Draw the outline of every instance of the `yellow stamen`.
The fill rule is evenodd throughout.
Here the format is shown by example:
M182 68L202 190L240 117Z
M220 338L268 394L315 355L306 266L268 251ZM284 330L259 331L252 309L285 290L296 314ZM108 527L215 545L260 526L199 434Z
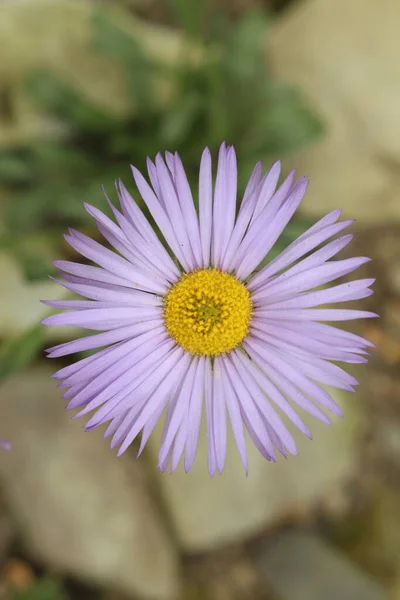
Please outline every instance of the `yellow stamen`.
M249 292L243 284L234 276L215 269L205 269L183 275L179 281L172 287L165 297L164 302L164 316L167 330L180 346L191 353L205 355L217 355L232 350L247 336L251 316L252 306Z

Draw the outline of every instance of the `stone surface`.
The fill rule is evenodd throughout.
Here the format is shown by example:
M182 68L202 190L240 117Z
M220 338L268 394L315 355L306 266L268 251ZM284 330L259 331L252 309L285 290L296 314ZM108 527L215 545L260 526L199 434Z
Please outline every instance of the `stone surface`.
M399 574L395 580L392 583L390 590L389 600L400 600L400 571Z
M400 463L400 419L388 418L382 417L376 424L375 438L378 444L380 450L387 460L392 461L399 469Z
M178 592L178 581L176 557L159 517L146 490L141 463L128 456L117 459L99 432L84 433L81 422L71 420L70 414L65 411L48 368L21 373L9 380L0 388L0 421L2 430L13 442L13 450L0 456L0 479L6 500L18 524L23 543L36 559L57 572L66 573L93 583L118 589L133 597L160 600L174 599Z
M49 313L49 309L39 302L44 299L60 299L66 295L64 290L50 281L38 282L28 282L24 280L18 264L14 259L7 255L0 253L0 273L2 290L0 296L0 338L10 338L21 334L29 328L34 326ZM67 339L72 337L77 330L63 327L58 331L54 328L45 327L44 332L49 339Z
M260 575L281 600L384 600L388 597L380 586L323 541L314 535L299 531L282 532L265 544L258 561Z
M40 113L24 91L24 80L28 72L34 69L53 70L60 79L78 88L80 92L109 114L122 116L132 112L132 100L125 87L121 65L113 57L95 51L93 40L93 19L99 10L143 47L148 56L157 58L168 64L179 62L188 50L181 36L176 32L157 26L150 25L136 18L120 4L112 1L99 3L94 0L22 0L18 2L8 0L0 4L0 46L2 50L2 58L0 66L0 90L10 98L12 119L3 121L0 114L0 147L13 145L36 137L63 135L63 129L57 121ZM156 81L155 102L161 106L171 100L172 87L163 80Z
M381 485L372 492L370 504L362 514L351 516L341 524L342 536L346 536L346 525L349 532L353 527L353 535L348 534L349 539L342 544L356 560L370 572L387 581L395 578L400 572L400 494L391 486L389 477L384 478L390 485ZM383 464L381 471L385 473Z
M311 184L304 203L304 210L313 216L341 206L346 215L367 223L400 221L400 114L398 108L400 104L400 63L396 58L400 53L400 37L397 32L400 15L400 3L393 0L378 2L373 0L304 0L288 11L272 30L267 44L272 66L278 76L299 87L326 124L326 131L321 140L309 146L292 158L297 168L311 177Z
M0 564L2 564L9 548L13 542L15 538L15 528L14 524L4 503L3 498L0 497ZM1 600L1 594L0 597Z
M362 399L337 395L338 403L344 407L345 418L332 421L336 424L332 427L304 418L314 436L314 440L310 441L299 433L295 435L298 442L299 455L270 464L260 455L251 442L247 444L249 459L249 474L247 478L231 438L229 441L227 464L223 475L212 478L208 474L206 456L206 440L204 430L200 439L199 450L193 469L186 475L181 464L173 475L160 475L160 483L182 546L188 551L201 551L215 548L236 540L242 540L258 532L261 527L276 524L281 519L298 512L302 513L312 509L316 504L329 499L357 469L358 459L358 446L362 425L357 409ZM149 443L156 463L159 443L159 434Z
M387 302L384 308L384 314L385 324L388 330L397 341L400 341L400 299L398 299Z

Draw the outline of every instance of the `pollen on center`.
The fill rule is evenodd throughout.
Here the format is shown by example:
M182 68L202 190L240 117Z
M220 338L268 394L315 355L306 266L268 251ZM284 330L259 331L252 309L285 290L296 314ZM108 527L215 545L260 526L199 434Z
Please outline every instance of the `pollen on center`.
M205 269L183 275L179 281L169 290L164 299L164 317L167 330L180 346L192 354L209 355L218 355L229 351L238 346L248 333L252 310L252 305L250 294L245 285L232 275L220 271L216 269Z

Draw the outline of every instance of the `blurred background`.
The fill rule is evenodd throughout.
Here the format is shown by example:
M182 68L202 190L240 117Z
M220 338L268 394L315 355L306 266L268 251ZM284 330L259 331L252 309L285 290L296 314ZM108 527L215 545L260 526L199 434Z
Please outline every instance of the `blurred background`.
M37 0L0 0L0 436L13 442L13 451L0 453L0 600L400 600L400 36L400 4L395 0ZM277 253L324 213L341 206L345 217L357 219L350 254L373 256L359 275L377 277L376 294L362 305L381 314L380 320L353 328L377 345L368 368L353 371L362 382L354 398L334 392L346 415L332 428L313 422L314 441L299 439L299 456L271 466L249 446L250 474L246 479L231 443L225 475L211 479L207 474L204 437L193 472L161 475L155 470L159 432L139 462L134 460L134 450L117 460L98 431L84 435L82 425L66 413L50 374L66 362L43 360L43 349L76 336L76 331L44 329L37 323L48 313L39 300L62 297L63 292L48 279L54 258L76 258L61 237L69 226L97 235L82 205L85 200L107 211L100 185L114 198L114 179L120 176L133 192L129 163L144 169L146 157L165 150L179 150L193 184L196 180L201 151L207 144L214 153L223 140L236 145L241 190L257 159L268 163L282 158L285 172L295 167L312 180L303 208L277 244Z

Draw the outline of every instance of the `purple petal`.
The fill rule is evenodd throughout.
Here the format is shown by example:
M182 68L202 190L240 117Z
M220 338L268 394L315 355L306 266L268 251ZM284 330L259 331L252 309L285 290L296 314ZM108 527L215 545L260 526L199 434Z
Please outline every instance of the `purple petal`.
M185 270L189 271L189 265L181 248L173 227L166 212L156 196L140 172L136 168L132 166L132 170L135 181L140 193L150 212L166 241Z
M65 238L72 247L83 256L96 263L111 273L114 273L121 278L129 280L134 283L134 287L141 288L150 292L163 293L166 291L165 285L157 276L149 277L143 270L136 268L128 261L119 256L83 234L79 234L79 238L76 234L74 235L66 235Z
M264 392L267 397L292 421L299 430L311 439L312 438L311 433L300 417L293 408L288 401L273 384L270 379L263 374L248 358L243 352L238 351L234 351L232 359L235 364L237 364L238 359L242 364L252 375L259 386Z
M181 208L186 230L187 230L189 240L195 260L195 266L199 269L202 265L202 252L200 238L199 224L195 208L191 191L182 162L177 153L173 157L176 176L176 189Z
M188 412L188 421L186 441L185 462L185 471L188 472L192 467L196 454L198 444L200 429L202 414L202 407L204 391L204 373L205 357L201 356L198 360L198 363L191 394Z
M146 161L147 169L150 181L154 191L163 207L166 208L162 195L156 167L152 160L148 156Z
M333 342L321 342L312 338L312 336L296 332L283 326L276 325L273 320L269 321L255 318L252 322L250 330L251 335L257 337L271 345L294 354L308 354L308 355L331 360L349 362L364 362L365 360L354 354L351 349L338 348ZM356 351L360 354L360 349Z
M115 368L117 371L113 371L113 375L119 370L122 361L128 360L132 352L136 352L142 347L141 353L149 348L156 347L168 338L162 328L147 332L127 341L117 343L103 351L98 352L91 357L93 359L88 362L86 358L74 364L79 368L72 370L67 367L59 371L57 375L61 373L65 374L64 384L69 386L91 381L99 375L104 375L107 368Z
M276 351L272 352L265 343L261 343L250 338L244 345L246 349L250 348L249 354L256 352L266 363L270 365L282 376L290 379L299 390L304 394L308 396L313 400L337 415L342 417L342 412L339 406L335 403L333 399L325 390L321 388L305 375L299 369L294 368L288 361L286 356L284 360Z
M164 406L161 404L157 410L155 411L146 424L143 429L141 442L137 457L141 454L151 434L159 420L161 416L164 411ZM184 373L181 379L177 378L175 382L174 390L171 396L171 399L168 403L168 409L172 401L176 398L177 391L181 388L186 373Z
M120 254L134 265L145 271L154 272L158 278L164 280L167 273L170 279L176 279L176 268L171 267L172 261L166 260L166 253L162 251L160 244L150 244L138 234L135 229L124 216L111 205L114 214L118 222L119 227L95 207L85 204L85 207L88 212L96 221L99 231L103 236Z
M65 272L81 278L86 278L94 281L108 283L106 284L121 286L130 288L134 288L135 285L132 281L116 275L107 271L102 268L85 265L69 261L57 260L52 263L57 268Z
M66 355L98 348L119 342L127 339L136 337L141 334L154 329L163 325L163 319L156 320L143 323L138 323L130 326L112 330L105 333L97 334L61 344L50 348L46 350L48 358L57 358Z
M217 467L214 438L215 435L214 418L213 378L212 369L210 360L207 356L205 366L204 394L205 398L205 409L207 428L208 454L208 470L211 477L214 477Z
M139 247L139 243L138 236L134 235L129 225L132 225L133 231L137 230L138 234L150 245L152 257L157 254L158 258L164 265L166 273L172 273L172 276L178 277L180 273L176 266L151 226L124 186L119 180L117 189L122 209L124 214L123 216L111 205L113 211L119 224L129 239L135 240L135 244Z
M259 238L260 232L272 222L287 199L292 183L294 174L292 172L266 205L264 209L257 219L253 219L243 239L238 248L236 255L229 265L229 270L232 268L237 268L237 266L253 245ZM257 200L259 202L265 188L264 187L268 186L268 176L260 182L262 187ZM269 188L267 187L267 194Z
M297 454L296 444L291 434L278 414L270 404L264 394L250 374L248 370L244 368L243 364L238 361L233 354L232 358L236 372L238 376L235 380L236 384L240 379L253 400L257 408L264 417L266 421L275 432L289 452L293 454ZM255 430L255 424L254 420L250 421ZM244 404L242 403L243 410L245 411Z
M270 319L283 320L307 321L311 320L316 321L344 321L365 318L374 318L379 316L377 314L369 311L364 311L348 309L310 309L288 310L271 310L268 309L257 311L257 315L266 317Z
M70 310L71 309L77 310L96 309L112 309L116 307L122 307L118 303L110 302L87 301L81 300L42 300L41 303L45 305L50 307Z
M211 154L207 147L202 154L199 177L199 215L200 233L203 262L203 266L208 267L210 263L211 251L212 219L212 205L213 201L212 180Z
M254 211L253 220L255 220L262 212L266 206L271 200L275 193L281 172L281 162L278 161L273 164L268 172L263 179L260 187L258 191L258 199ZM281 190L281 197L284 197L289 189L293 180L294 173L290 174Z
M149 293L141 291L128 289L113 285L108 288L103 286L107 284L96 285L94 281L94 285L82 283L71 283L59 280L53 280L67 289L77 294L92 300L113 302L120 305L123 304L130 306L162 306L162 301L159 296Z
M181 207L171 175L162 158L161 153L156 156L156 165L158 177L160 184L160 190L164 203L166 212L175 235L190 270L195 269L195 262L184 219L183 213Z
M236 273L239 278L246 278L258 265L273 246L290 220L297 209L304 196L308 184L307 180L303 179L298 182L293 188L292 193L276 215L267 226L262 217L260 217L260 229L258 234L256 243L252 246L251 250L236 267Z
M309 269L305 272L297 273L293 275L290 270L264 286L252 295L253 302L258 306L262 304L263 311L266 299L270 303L280 302L307 290L323 285L350 273L371 259L363 257L358 257L338 261L334 261L318 266Z
M273 367L257 352L249 346L245 347L251 359L281 392L286 395L288 399L313 417L329 425L331 422L329 418L306 396L301 392L283 372L278 370Z
M264 305L270 308L290 309L293 308L306 308L318 306L322 304L344 302L368 297L374 292L367 287L374 283L376 279L363 279L349 282L325 289L300 295L286 300L272 303L267 298Z
M243 427L243 421L241 413L240 406L230 380L225 363L226 359L222 358L221 363L222 368L221 375L223 380L222 384L225 391L225 399L232 430L240 458L247 475L248 471L248 465L246 443Z
M123 413L124 418L114 433L111 443L112 448L122 443L129 431L136 425L143 410L150 402L159 386L165 383L166 376L175 372L176 376L175 381L171 381L171 396L173 396L176 385L180 382L181 373L179 369L175 370L181 362L182 352L180 348L172 348L163 359L156 357L152 364L146 363L147 369L141 369L140 376L119 393L114 396L112 400L102 406L89 421L88 425L94 427L114 419ZM158 412L159 406L157 403L154 407L154 412ZM145 363L147 359L142 359L141 366Z
M42 324L54 326L69 326L82 327L87 329L104 330L119 328L125 324L131 325L136 322L142 322L154 320L162 316L161 309L154 307L135 307L134 309L126 307L117 308L102 308L88 309L58 314L50 316L42 320Z
M213 414L213 440L214 444L216 461L219 472L222 473L225 465L227 446L227 433L226 410L224 392L222 385L221 372L221 357L217 356L214 361L213 376L213 404L212 408Z
M276 459L273 446L268 433L260 416L259 407L254 400L253 396L250 392L229 358L227 358L224 363L233 388L241 408L242 415L246 418L246 426L251 436L253 431L257 439L260 443L264 450L265 455L269 456L274 460ZM249 424L251 429L247 426L247 422Z
M170 451L180 426L185 416L188 411L190 399L192 393L198 361L195 357L191 362L183 380L178 395L176 403L165 433L164 439L161 445L159 455L159 462L163 464Z
M170 370L160 383L156 393L147 401L139 417L124 439L118 451L118 456L125 452L128 447L133 441L151 416L158 408L160 404L165 406L170 396L172 387L174 387L176 380L180 378L184 371L188 366L190 362L190 356L183 353L182 349L177 349L177 353L179 354L179 361L175 366L173 370Z
M352 222L346 221L345 222L334 224L318 230L311 234L301 236L289 246L277 257L252 278L249 284L249 289L253 291L258 289L267 282L271 277L276 275L280 271L288 267L295 261L299 259L322 243L348 226ZM333 252L329 259L346 246L351 241L353 236L348 234L335 241L332 247Z
M214 193L214 198L212 218L212 266L219 269L223 253L223 247L225 220L225 207L227 168L227 149L224 142L219 149L217 172Z
M188 416L187 412L186 412L178 430L177 436L176 436L173 447L172 451L171 470L172 474L177 468L184 452L187 433L188 421Z
M118 394L128 393L138 386L139 381L139 377L145 369L157 365L160 360L169 354L172 348L172 344L160 337L149 340L138 346L117 363L113 365L94 377L86 386L83 391L74 397L74 403L76 406L81 405L83 401L87 405L79 414L79 416L83 415L100 406ZM148 360L151 353L153 356L153 361ZM132 369L135 365L135 377L132 373Z
M245 207L250 197L252 197L258 186L259 185L262 172L262 163L263 162L259 161L254 168L246 187L240 209L241 210ZM239 214L240 216L240 210Z

